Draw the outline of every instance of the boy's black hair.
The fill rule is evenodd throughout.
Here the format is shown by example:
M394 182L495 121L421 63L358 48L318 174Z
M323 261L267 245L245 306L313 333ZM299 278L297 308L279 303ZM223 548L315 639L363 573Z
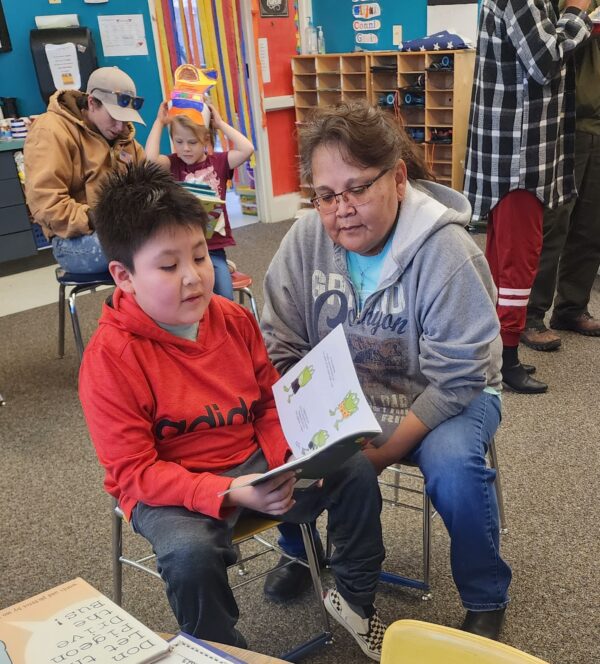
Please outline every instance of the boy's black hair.
M116 260L122 263L129 271L134 272L134 255L154 234L165 228L181 226L186 227L200 227L205 233L208 218L200 200L176 182L170 174L158 165L146 160L137 165L130 164L124 172L111 174L101 186L96 205L92 212L92 219L102 247L108 261Z

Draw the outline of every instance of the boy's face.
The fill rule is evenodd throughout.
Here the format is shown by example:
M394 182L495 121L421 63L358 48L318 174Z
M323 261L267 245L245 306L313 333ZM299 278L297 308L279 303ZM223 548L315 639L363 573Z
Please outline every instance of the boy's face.
M134 295L138 304L146 314L156 321L170 325L188 325L199 321L204 315L213 292L214 280L214 272L204 236L200 227L176 227L162 229L149 239L137 252L134 257L135 272L131 273L120 263L116 261L111 262L109 267L115 281L124 291Z

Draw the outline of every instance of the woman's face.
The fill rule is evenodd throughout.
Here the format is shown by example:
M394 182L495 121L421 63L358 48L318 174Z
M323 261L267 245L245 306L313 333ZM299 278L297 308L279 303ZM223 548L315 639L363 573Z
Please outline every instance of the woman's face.
M399 203L404 198L407 176L405 162L399 161L397 165L379 177L373 185L367 189L358 205L353 205L339 195L337 209L330 212L318 210L324 227L332 241L348 250L363 255L375 255L381 251L395 222ZM362 167L347 163L337 145L321 145L314 150L312 161L313 185L316 196L342 192L371 182L381 174L382 170L375 167Z

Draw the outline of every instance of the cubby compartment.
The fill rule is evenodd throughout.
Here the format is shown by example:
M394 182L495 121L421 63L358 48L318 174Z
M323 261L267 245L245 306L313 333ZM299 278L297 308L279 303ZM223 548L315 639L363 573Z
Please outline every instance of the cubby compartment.
M444 128L453 126L453 108L439 109L432 109L427 106L426 119L427 124L431 126L444 127Z
M452 89L447 91L427 91L427 105L428 109L445 109L447 108L452 109L454 104L454 97Z
M425 111L424 107L420 107L402 106L400 111L403 121L405 125L419 126L424 127L425 125Z
M314 56L298 56L292 59L292 71L293 75L297 75L312 74L316 73L316 61Z
M295 101L295 106L298 108L310 108L314 107L318 105L318 96L316 91L312 92L296 90L294 97Z
M454 84L454 73L447 71L428 71L426 75L426 89L429 91L449 91L453 90Z
M341 91L341 79L339 74L331 73L319 73L316 78L317 80L317 89L319 92L326 91L332 91L336 92Z
M353 73L351 74L342 74L342 89L346 92L362 92L365 97L368 89L367 82L367 77L366 73Z
M340 60L339 56L317 56L316 61L316 72L319 74L331 73L332 74L341 74L340 65Z
M296 91L317 91L317 78L316 74L303 74L295 76L294 87Z
M328 106L334 106L342 101L342 94L341 89L338 91L320 91L318 94L319 107Z
M354 56L350 55L345 56L341 56L341 70L342 74L367 74L367 65L366 58L362 54Z
M354 91L346 89L342 89L342 99L349 102L356 101L360 100L365 98L365 91Z

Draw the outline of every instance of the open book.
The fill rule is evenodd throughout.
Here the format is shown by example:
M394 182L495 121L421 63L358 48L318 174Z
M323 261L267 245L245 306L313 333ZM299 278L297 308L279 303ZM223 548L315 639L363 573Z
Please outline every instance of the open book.
M243 661L201 640L182 634L167 642L81 578L77 578L0 611L0 664L84 664L91 662L102 664L121 662L128 664L198 664L205 662L224 664L243 664Z
M293 459L285 464L262 475L248 484L255 485L289 470L295 471L298 479L316 480L339 468L350 456L359 451L368 440L381 433L381 429L364 395L357 376L342 326L340 324L320 342L273 386L274 398L284 434L293 454Z

